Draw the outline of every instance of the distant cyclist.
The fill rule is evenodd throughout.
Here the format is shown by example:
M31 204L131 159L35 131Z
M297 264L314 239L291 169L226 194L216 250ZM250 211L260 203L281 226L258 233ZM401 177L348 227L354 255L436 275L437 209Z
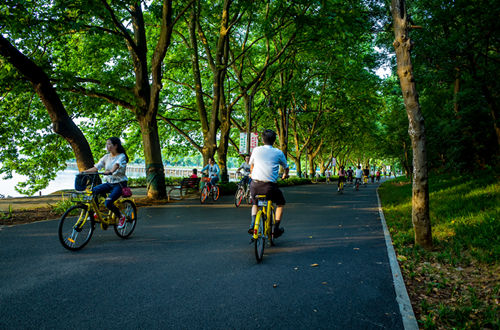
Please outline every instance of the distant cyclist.
M236 171L236 173L240 173L241 170L243 178L242 176L241 182L246 185L249 184L250 184L251 180L250 175L250 171L251 167L249 163L250 159L250 156L246 155L248 156L245 156L245 160L242 164Z
M347 180L352 183L353 179L353 171L349 165L349 167L347 171L346 170L347 176Z
M360 165L359 164L355 172L355 185L359 183L360 184L362 182L363 170L362 170Z
M363 176L364 174L365 182L363 183L367 183L368 182L368 178L370 174L370 171L367 165L366 167L363 171Z
M277 182L279 174L279 165L283 166L284 172L281 179L288 177L289 169L285 156L281 150L273 147L276 137L276 133L270 129L266 129L262 134L264 146L256 147L253 151L249 163L251 166L251 176L252 180L250 186L251 197L253 206L251 212L252 223L247 233L252 234L258 209L256 195L265 195L272 201L277 204L276 211L276 220L274 230L274 237L276 238L282 235L285 229L279 227L282 219L284 204L285 206L286 202L282 192L278 187Z
M216 184L219 180L220 173L220 169L218 165L215 162L214 158L210 156L209 161L209 163L200 171L203 172L205 171L208 172L208 176L210 179L210 185L212 186Z
M338 191L340 191L340 184L341 182L345 182L347 173L346 172L344 168L344 166L341 166L338 173L339 177L338 182Z

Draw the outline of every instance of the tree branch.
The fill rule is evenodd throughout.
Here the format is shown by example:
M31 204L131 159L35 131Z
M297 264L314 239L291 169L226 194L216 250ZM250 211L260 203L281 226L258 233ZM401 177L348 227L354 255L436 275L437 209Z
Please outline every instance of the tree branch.
M87 90L81 87L74 87L67 89L67 90L74 93L83 95L91 97L103 99L111 103L128 109L133 110L135 109L133 105L125 101L113 96L98 92L92 91Z
M159 114L157 114L157 117L164 121L177 131L177 132L183 136L200 152L202 152L202 148L186 133L177 126L169 119Z

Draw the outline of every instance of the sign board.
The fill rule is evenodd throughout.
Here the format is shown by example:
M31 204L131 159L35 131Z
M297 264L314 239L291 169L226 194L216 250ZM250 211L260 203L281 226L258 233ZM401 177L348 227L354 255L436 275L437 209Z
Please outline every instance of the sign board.
M247 133L245 132L240 132L240 138L239 153L242 154L246 154L247 150ZM252 132L250 135L250 152L252 152L254 148L258 146L258 133Z

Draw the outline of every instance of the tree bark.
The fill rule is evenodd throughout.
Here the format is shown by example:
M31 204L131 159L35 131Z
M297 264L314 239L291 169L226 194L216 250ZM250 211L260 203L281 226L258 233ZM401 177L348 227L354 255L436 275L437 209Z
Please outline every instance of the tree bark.
M412 142L413 154L413 174L412 197L412 221L415 234L415 243L426 249L431 249L433 245L429 212L428 172L427 168L426 149L426 139L425 134L424 119L421 111L413 73L413 69L411 61L411 52L412 42L408 37L409 25L407 18L405 0L392 0L391 12L393 17L394 25L395 40L393 44L395 48L397 61L397 70L400 81L404 102L409 122L409 134Z
M93 155L87 140L81 131L72 120L69 116L60 98L46 73L36 64L22 53L5 38L0 33L0 54L31 82L31 84L47 110L52 122L53 131L60 135L70 144L75 156L78 168L81 171L90 168L94 165Z

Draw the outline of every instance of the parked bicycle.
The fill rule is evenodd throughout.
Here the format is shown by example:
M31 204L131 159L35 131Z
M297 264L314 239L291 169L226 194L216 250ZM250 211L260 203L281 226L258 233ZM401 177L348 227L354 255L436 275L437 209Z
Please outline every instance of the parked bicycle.
M246 177L240 173L238 171L238 177L241 178L238 184L237 189L235 193L235 200L234 202L236 207L240 206L242 201L245 200L249 205L251 202L250 191L250 187L249 183L248 176Z
M256 195L255 197L257 201L259 209L256 216L254 227L254 232L252 237L252 241L254 244L255 249L255 254L257 262L262 262L265 247L267 238L270 246L274 246L274 237L275 215L275 210L271 200L267 199L266 195Z
M220 190L217 184L212 185L210 182L210 178L206 177L204 177L200 180L204 183L200 196L200 203L203 204L205 203L207 199L211 196L213 200L213 201L217 201L219 197Z
M109 226L113 226L116 235L124 239L128 238L133 232L136 226L137 220L137 208L133 199L121 197L114 203L126 218L125 224L122 228L118 228L118 219L115 214L104 207L104 198L101 196L96 196L92 193L92 189L98 181L98 175L103 175L103 173L92 173L86 175L88 179L86 185L87 187L85 191L72 193L71 198L76 204L67 209L59 221L58 236L61 243L66 249L74 251L82 249L90 240L94 232L96 223L99 223L102 230L107 230Z

